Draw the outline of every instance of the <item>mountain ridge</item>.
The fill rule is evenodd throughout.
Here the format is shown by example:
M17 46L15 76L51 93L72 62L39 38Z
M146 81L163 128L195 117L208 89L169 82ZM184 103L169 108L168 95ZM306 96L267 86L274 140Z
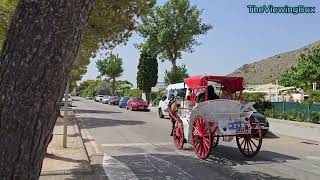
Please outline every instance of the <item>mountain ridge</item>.
M265 84L274 82L280 78L281 74L291 67L297 64L299 57L301 53L308 54L314 46L320 45L320 41L317 41L298 49L285 52L251 63L245 64L240 67L233 72L227 75L230 76L240 76L244 77L245 84Z

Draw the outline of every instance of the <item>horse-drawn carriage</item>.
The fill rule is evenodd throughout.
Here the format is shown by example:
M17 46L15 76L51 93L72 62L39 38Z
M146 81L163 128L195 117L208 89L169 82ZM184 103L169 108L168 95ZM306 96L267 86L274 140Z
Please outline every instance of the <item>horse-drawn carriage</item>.
M183 100L173 100L169 105L168 111L171 119L174 122L173 133L174 142L177 149L183 149L184 143L188 142L191 143L198 157L202 159L208 158L213 148L217 146L220 138L225 141L230 141L235 137L240 152L247 157L253 157L259 152L262 142L261 128L258 121L254 118L250 118L250 114L246 112L246 108L254 104L250 103L245 103L242 101L243 81L242 77L207 76L194 76L184 79L186 93L182 99ZM220 92L217 92L217 84L219 84Z

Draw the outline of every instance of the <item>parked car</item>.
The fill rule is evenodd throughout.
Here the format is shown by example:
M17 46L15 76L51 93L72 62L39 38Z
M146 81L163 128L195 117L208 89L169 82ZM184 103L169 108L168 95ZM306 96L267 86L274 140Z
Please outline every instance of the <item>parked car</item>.
M119 103L119 97L115 96L111 96L109 100L109 105L118 105Z
M147 104L143 99L139 98L132 98L128 100L127 104L126 109L130 109L131 111L135 110L139 110L148 111L148 106Z
M86 99L92 99L92 97L90 96L86 96Z
M97 102L101 102L104 95L97 95L95 98L96 103Z
M72 99L70 94L68 94L68 106L70 106L71 108L72 104ZM65 97L63 97L61 102L61 106L64 106L65 101ZM64 94L64 96L65 96L65 95Z
M265 136L268 134L269 130L269 123L266 117L267 116L265 116L257 111L254 107L250 106L252 107L249 107L248 112L251 112L250 117L256 118L255 119L260 122L259 123L261 128L262 135Z
M164 118L164 116L169 116L167 110L169 103L170 99L172 96L174 91L177 91L178 93L178 95L176 96L184 96L185 92L185 91L187 87L184 83L175 83L177 84L172 84L168 85L166 89L163 93L161 99L159 103L158 112L160 118ZM179 97L181 98L183 97Z
M109 102L110 96L108 95L104 95L102 98L101 102L104 104L108 104Z
M118 106L121 108L123 108L127 106L127 103L130 98L128 97L122 97L119 102Z

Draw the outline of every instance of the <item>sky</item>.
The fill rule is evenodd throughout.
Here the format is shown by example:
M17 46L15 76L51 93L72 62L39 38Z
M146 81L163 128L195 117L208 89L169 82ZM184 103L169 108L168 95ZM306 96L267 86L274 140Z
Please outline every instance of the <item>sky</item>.
M202 74L213 75L225 75L232 72L244 64L251 63L284 52L297 49L316 41L320 39L320 5L318 0L191 0L191 4L203 10L202 18L204 23L208 23L212 25L213 29L205 35L200 36L198 39L202 44L196 47L194 53L184 53L182 59L178 60L178 65L185 64L188 71L189 75L198 75ZM137 67L139 59L139 52L133 45L137 43L144 41L138 34L134 34L126 44L116 47L113 51L123 58L123 66L125 70L119 79L126 79L136 85L136 81ZM312 14L250 14L247 5L254 5L261 6L265 5L282 6L296 6L300 5L316 7L316 13ZM88 67L88 71L84 76L82 80L95 79L99 74L95 64L96 60L101 57L98 56L92 60ZM171 68L171 65L168 61L163 63L159 61L158 72L158 82L163 82L165 70ZM166 2L165 0L158 0L156 4L160 5Z

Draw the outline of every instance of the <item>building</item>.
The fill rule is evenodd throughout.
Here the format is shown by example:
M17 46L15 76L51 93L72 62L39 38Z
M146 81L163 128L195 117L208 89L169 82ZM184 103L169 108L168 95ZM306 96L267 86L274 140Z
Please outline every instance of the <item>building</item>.
M157 92L161 90L166 88L166 86L165 82L157 82L157 83L154 88L153 86L151 90L153 92Z
M293 101L301 101L301 99L294 99L292 95L294 91L298 90L294 87L285 87L283 86L270 83L271 84L255 85L248 85L246 86L244 91L242 92L249 93L254 93L261 92L266 94L265 99L271 102ZM302 93L297 93L300 94ZM299 96L294 96L297 97Z

